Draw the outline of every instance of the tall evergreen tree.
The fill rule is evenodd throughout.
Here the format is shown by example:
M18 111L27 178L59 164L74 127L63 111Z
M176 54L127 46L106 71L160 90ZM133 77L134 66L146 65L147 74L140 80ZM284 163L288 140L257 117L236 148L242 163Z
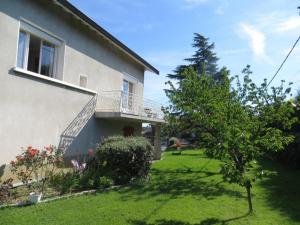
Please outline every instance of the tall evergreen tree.
M182 80L184 78L182 75L183 70L187 68L188 67L192 67L196 70L199 75L205 72L205 73L214 77L218 75L218 70L217 61L219 60L214 51L214 43L209 43L209 39L205 37L198 33L194 33L194 37L192 47L196 48L195 52L192 56L192 57L184 59L189 63L186 65L181 65L176 67L173 74L168 74L168 77L172 79Z

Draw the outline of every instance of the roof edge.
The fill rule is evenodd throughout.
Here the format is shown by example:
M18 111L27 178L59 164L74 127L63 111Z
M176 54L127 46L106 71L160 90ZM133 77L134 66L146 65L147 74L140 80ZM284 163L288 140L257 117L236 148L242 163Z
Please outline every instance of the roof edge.
M58 3L62 6L64 7L82 20L94 28L99 32L102 34L112 42L128 54L132 56L135 60L139 62L148 70L158 75L159 75L159 70L157 69L140 56L120 41L107 31L90 18L66 0L54 0L54 2Z

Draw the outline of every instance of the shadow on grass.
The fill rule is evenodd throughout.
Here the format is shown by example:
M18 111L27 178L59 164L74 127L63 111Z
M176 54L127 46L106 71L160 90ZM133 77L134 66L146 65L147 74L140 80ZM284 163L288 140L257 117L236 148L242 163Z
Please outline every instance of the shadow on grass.
M260 183L261 188L265 189L264 191L266 194L262 197L266 199L266 201L269 207L276 209L280 211L284 214L288 216L295 221L300 222L300 170L294 170L283 166L277 163L272 162L268 161L261 161L261 169L266 169L275 173L263 179Z
M219 196L224 195L229 195L233 197L245 198L240 192L228 189L224 187L220 181L220 177L219 173L201 170L195 170L191 168L185 166L185 168L173 169L175 170L169 169L160 170L158 169L152 169L151 174L152 178L148 183L142 184L133 184L126 188L122 189L119 191L122 195L122 200L126 201L126 200L130 199L141 200L147 198L152 198L164 194L169 194L173 199L178 198L182 196L191 195L196 198L203 198L212 199ZM213 176L218 176L214 180ZM218 180L219 182L215 181Z
M203 165L201 166L190 165L188 161L179 162L175 168L151 168L151 181L141 184L133 184L125 188L118 190L121 194L121 199L125 201L130 200L134 200L138 201L153 198L157 196L163 195L164 199L159 201L156 207L150 212L140 221L132 221L133 224L140 225L153 225L146 222L154 215L171 200L187 196L191 196L198 199L204 198L209 199L213 199L223 195L230 195L231 197L242 198L246 198L238 191L236 191L225 188L219 173L208 170L211 160L206 158L207 161L202 161ZM160 220L155 224L166 225L170 224L175 225L183 225L187 224L180 221L173 221ZM201 224L208 224L209 221L205 221Z
M250 213L248 213L241 216L236 217L228 219L222 220L221 220L217 218L209 218L204 220L199 223L193 224L187 222L176 220L167 220L163 219L161 220L157 220L153 223L148 223L144 221L134 220L136 221L131 221L131 224L134 225L225 225L229 223L230 222L244 218L250 215Z

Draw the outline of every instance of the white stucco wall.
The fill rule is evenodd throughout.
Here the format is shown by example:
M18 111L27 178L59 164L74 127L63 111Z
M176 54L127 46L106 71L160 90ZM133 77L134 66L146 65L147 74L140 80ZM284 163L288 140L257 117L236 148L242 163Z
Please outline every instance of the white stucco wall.
M134 61L130 59L102 38L58 7L51 4L47 1L19 0L1 0L0 7L0 146L0 165L9 161L20 151L20 147L30 145L41 147L50 144L58 145L62 133L80 112L93 96L93 94L79 91L76 89L31 77L25 74L15 73L13 69L16 63L16 56L20 17L52 33L65 41L65 49L63 73L63 81L78 85L80 73L88 76L88 88L97 92L115 90L121 90L124 72L136 78L137 82L135 90L142 100L143 95L144 69ZM92 118L83 130L88 130L88 137L82 136L82 140L79 144L81 149L94 145L103 136L119 133L124 124L128 122L103 121ZM140 129L141 123L132 123L136 130Z

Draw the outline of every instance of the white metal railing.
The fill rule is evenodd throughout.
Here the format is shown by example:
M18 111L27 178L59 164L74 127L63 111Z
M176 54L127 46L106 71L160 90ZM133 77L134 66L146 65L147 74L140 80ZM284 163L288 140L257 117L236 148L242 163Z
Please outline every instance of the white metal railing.
M158 103L149 99L144 99L140 96L135 94L121 91L103 91L98 94L98 99L96 109L96 111L101 112L118 112L145 117L157 119L164 119L164 115L162 111L162 106Z

